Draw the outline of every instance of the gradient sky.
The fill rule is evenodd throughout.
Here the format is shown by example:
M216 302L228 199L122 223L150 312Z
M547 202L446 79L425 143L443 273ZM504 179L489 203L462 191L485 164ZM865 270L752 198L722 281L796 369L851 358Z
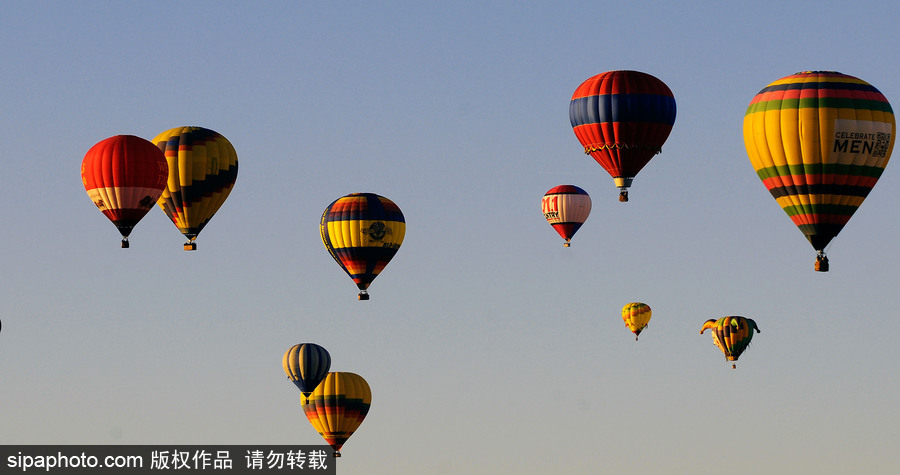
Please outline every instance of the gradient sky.
M900 418L897 306L900 165L888 165L878 185L828 250L832 272L813 272L814 251L757 179L747 157L740 127L752 96L772 81L802 70L835 70L867 80L897 105L900 99L898 4L863 0L855 2L546 2L173 2L24 2L5 5L0 20L0 157L0 267L0 444L322 444L300 409L300 394L282 373L281 355L296 342L316 342L331 351L334 371L354 371L368 380L373 393L372 410L337 462L339 474L516 474L897 473ZM241 166L233 194L199 237L197 252L182 251L183 237L157 208L131 233L131 249L119 249L119 233L91 204L79 179L80 161L94 143L118 133L146 137L183 124L218 130L235 145ZM570 95L588 77L612 69L637 69L660 77L676 95L678 117L666 145L635 180L629 203L619 203L611 177L581 150L567 118ZM370 288L371 301L357 302L355 287L321 245L317 221L328 203L350 192L375 192L396 201L407 219L407 237L395 258ZM593 198L593 212L567 249L540 213L541 195L556 184L578 184ZM761 330L734 370L700 328L705 320L727 315L753 317ZM622 305L643 300L654 309L650 324L637 343L619 318Z

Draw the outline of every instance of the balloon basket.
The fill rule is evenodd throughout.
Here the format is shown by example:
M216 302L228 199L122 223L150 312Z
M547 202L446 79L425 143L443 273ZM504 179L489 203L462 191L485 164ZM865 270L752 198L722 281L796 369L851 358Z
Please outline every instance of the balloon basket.
M130 246L129 242L127 239L123 239L121 243L121 248L129 248Z
M618 197L619 202L627 202L629 201L628 196L628 191L626 190L622 190L621 192L620 190L619 199Z
M829 272L829 265L828 258L823 255L818 255L815 264L815 271L822 272Z
M184 244L183 249L186 251L192 251L196 250L197 246L195 242L189 242Z
M570 243L569 242L565 242L564 245L564 247L570 247Z
M339 451L336 451L333 453L333 457L336 458L341 457L341 453Z
M358 300L369 300L369 295L367 292L363 291L358 294Z

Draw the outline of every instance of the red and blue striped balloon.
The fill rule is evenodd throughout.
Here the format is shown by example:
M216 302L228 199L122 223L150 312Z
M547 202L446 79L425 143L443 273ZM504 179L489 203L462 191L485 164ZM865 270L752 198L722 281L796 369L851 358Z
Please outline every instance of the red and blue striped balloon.
M661 150L673 127L676 115L676 106L673 94L665 84L654 76L642 72L626 70L618 70L598 74L583 82L573 94L569 109L570 121L576 136L583 146L585 153L590 155L614 178L615 186L620 189L620 201L628 201L628 189L637 173Z

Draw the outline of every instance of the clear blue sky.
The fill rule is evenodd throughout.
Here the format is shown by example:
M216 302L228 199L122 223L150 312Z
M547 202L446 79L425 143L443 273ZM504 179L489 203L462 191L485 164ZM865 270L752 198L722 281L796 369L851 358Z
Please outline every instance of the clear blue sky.
M484 2L136 2L25 2L6 5L0 21L0 158L0 269L0 444L321 444L300 410L299 392L282 374L281 356L293 343L318 342L331 352L334 370L360 373L373 388L372 410L338 461L340 474L595 474L897 473L900 418L897 335L900 167L889 164L878 185L829 249L831 273L813 272L814 251L754 175L740 134L744 112L755 93L772 81L802 70L835 70L867 80L900 104L899 7L892 2L853 2ZM146 137L180 125L206 126L230 138L240 157L236 189L199 238L197 252L183 252L181 235L157 208L135 228L129 250L121 250L117 231L91 204L79 179L80 161L92 144L118 133ZM677 99L678 115L669 141L633 183L630 203L618 203L611 178L581 150L568 121L568 104L575 87L592 75L612 69L639 69L666 81ZM409 227L401 250L370 288L371 301L357 302L355 288L320 244L317 221L329 202L350 192L376 192L399 204ZM576 184L592 194L593 212L568 249L540 214L541 195L558 184ZM706 319L736 314L756 319L761 331L733 370L700 327ZM623 305L637 299L654 308L650 325L637 344L618 316Z

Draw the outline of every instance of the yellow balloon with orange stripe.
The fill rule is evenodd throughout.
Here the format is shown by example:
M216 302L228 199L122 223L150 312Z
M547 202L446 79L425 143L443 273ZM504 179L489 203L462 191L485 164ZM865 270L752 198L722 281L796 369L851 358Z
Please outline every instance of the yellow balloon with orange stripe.
M652 314L651 309L647 304L639 302L632 302L625 305L622 310L622 317L626 325L635 335L635 340L638 341L638 336L647 326Z
M368 413L371 403L371 391L367 382L360 376L354 373L344 372L330 372L320 384L316 387L311 396L302 403L303 410L308 420L314 428L334 450L333 457L340 457L340 449L349 438L358 428Z

